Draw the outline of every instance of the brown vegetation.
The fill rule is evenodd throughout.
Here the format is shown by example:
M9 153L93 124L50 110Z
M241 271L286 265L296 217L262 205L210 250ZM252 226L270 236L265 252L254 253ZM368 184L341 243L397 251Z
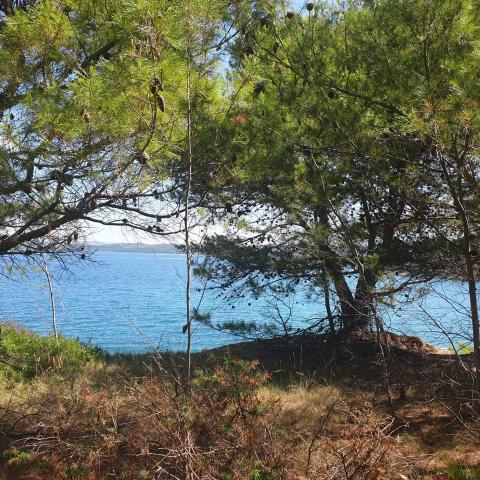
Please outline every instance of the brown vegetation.
M197 355L194 359L196 371L191 389L186 391L177 367L184 361L181 356L147 356L131 371L123 358L91 364L84 372L62 377L46 372L28 383L2 384L1 417L2 478L8 479L263 479L324 479L339 480L476 478L473 468L478 462L479 422L474 410L475 403L469 393L469 376L455 358L411 338L384 337L380 347L375 338L364 336L336 338L336 342L324 337L292 339L288 348L273 341L244 344ZM461 476L455 476L454 468L460 468Z

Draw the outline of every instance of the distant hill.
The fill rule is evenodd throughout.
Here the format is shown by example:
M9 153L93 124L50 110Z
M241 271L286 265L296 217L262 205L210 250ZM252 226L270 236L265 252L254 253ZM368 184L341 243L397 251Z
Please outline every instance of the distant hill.
M180 253L182 252L173 245L164 243L158 244L130 243L112 243L90 242L86 245L93 250L98 251L130 252L159 253Z

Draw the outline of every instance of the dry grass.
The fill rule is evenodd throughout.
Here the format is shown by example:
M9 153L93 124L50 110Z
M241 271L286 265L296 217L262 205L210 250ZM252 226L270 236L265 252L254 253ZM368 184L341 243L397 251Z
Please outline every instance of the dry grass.
M297 364L289 371L283 362L281 378L270 377L264 370L233 361L222 366L203 355L196 358L199 367L192 392L185 391L181 378L181 356L166 356L164 362L143 357L133 362L135 368L129 371L128 360L93 363L75 376L42 375L29 382L0 384L0 446L4 453L0 478L26 480L64 479L69 480L116 479L295 480L388 480L421 479L439 480L470 479L480 461L475 434L479 424L471 414L459 416L465 409L449 395L456 390L434 372L445 372L422 354L421 362L408 361L404 370L398 358L390 360L396 369L389 379L389 398L384 378L372 376L379 358L362 356L363 370L347 368L343 375L340 361L329 378L323 369L322 379L309 368L302 372ZM428 370L428 384L421 383L417 374L419 366ZM405 398L401 393L401 385L408 385ZM457 470L467 474L455 477ZM307 366L313 367L313 356ZM350 346L349 353L357 354Z
M307 387L301 385L293 385L289 388L283 389L273 385L266 386L260 392L261 397L269 401L275 402L278 406L278 414L282 425L286 428L294 428L298 430L314 430L317 425L319 420L326 411L339 402L342 397L340 390L334 387L316 385Z

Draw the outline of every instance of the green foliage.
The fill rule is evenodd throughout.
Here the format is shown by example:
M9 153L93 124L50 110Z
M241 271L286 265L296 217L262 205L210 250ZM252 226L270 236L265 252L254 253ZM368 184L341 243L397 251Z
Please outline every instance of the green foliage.
M480 467L473 467L463 466L459 464L452 464L448 466L446 472L449 479L454 480L477 480L480 476Z
M11 465L25 463L29 461L32 455L28 452L20 450L14 447L4 450L3 455L2 455L7 464Z
M456 349L459 354L466 355L473 353L473 347L471 344L463 342L459 342L456 348Z
M151 233L163 234L168 227L152 223L161 209L179 209L177 201L184 194L182 177L186 152L187 64L191 64L191 97L196 125L206 125L204 134L213 137L212 123L218 122L227 103L221 94L224 82L217 69L222 48L216 50L227 14L227 5L222 1L207 2L200 0L190 2L109 0L103 2L71 0L54 0L46 2L35 2L27 9L13 7L2 13L0 29L0 80L2 87L0 114L0 252L30 255L46 252L79 251L77 230L85 217L100 209L108 212L102 221L120 226L127 224ZM133 203L136 212L127 209L127 201Z
M211 371L196 370L192 384L198 392L216 392L220 397L226 396L230 402L231 398L240 400L245 399L249 401L256 400L255 393L257 388L266 382L268 378L268 374L260 372L258 362L250 362L228 358L224 358L221 362L216 362Z
M471 0L410 1L384 0L362 2L328 2L316 5L313 13L303 11L285 16L284 6L265 3L242 7L240 17L245 22L231 48L234 105L221 133L222 153L217 169L223 171L223 188L210 191L213 203L230 205L224 216L226 235L213 236L200 249L210 257L201 269L206 278L217 278L222 287L253 281L253 292L267 289L275 275L294 282L305 280L316 289L325 277L340 318L340 327L365 328L371 324L375 303L383 301L412 282L422 282L433 272L450 272L456 268L444 258L462 260L463 236L446 180L442 175L439 149L448 155L451 170L458 156L469 161L459 172L475 218L478 210L477 188L472 179L479 173L477 127L479 115L478 90L474 87L478 72L478 8ZM395 284L395 269L412 275L403 285Z
M241 321L236 321L222 322L219 326L221 329L236 333L244 334L246 335L258 332L259 328L258 324L255 322L248 322L243 320Z
M58 375L66 376L79 373L84 369L89 362L100 358L100 351L90 346L84 345L76 340L60 337L56 339L53 335L39 336L27 330L19 328L9 324L2 324L0 336L0 373L3 379L28 380L47 372L52 372Z

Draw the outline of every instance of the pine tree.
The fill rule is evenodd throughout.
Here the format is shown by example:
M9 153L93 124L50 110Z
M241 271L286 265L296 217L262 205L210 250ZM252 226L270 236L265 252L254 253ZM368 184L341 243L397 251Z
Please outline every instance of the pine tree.
M426 128L428 118L445 103L456 82L455 77L465 70L476 33L466 15L472 16L470 2L401 2L385 0L358 4L318 6L289 14L279 8L258 6L242 14L248 17L232 51L232 64L237 84L243 88L230 119L224 150L231 152L231 159L222 164L225 174L224 193L211 195L213 204L225 206L225 214L238 228L239 233L210 239L201 249L212 257L203 271L220 278L224 285L249 279L241 285L258 290L281 280L321 287L326 272L338 305L337 323L346 330L367 329L378 321L375 304L442 271L443 250L453 244L452 256L458 251L458 237L448 232L452 205L445 201L446 184L438 168L430 168L436 142L434 134ZM398 279L397 271L406 274ZM444 124L448 116L441 114Z
M0 107L2 118L0 125L0 253L5 261L20 255L72 252L84 256L78 241L82 226L94 223L134 228L147 234L161 236L180 231L176 218L184 211L177 198L181 191L185 135L186 69L184 50L185 29L177 27L184 22L185 6L180 2L92 2L55 0L47 2L25 2L20 5L8 3L0 32L0 77L2 88ZM204 54L217 38L214 29L223 22L225 5L212 6L202 19L203 36L197 52ZM209 57L202 64L204 79L210 73L215 61ZM211 16L211 26L206 25L207 13Z

